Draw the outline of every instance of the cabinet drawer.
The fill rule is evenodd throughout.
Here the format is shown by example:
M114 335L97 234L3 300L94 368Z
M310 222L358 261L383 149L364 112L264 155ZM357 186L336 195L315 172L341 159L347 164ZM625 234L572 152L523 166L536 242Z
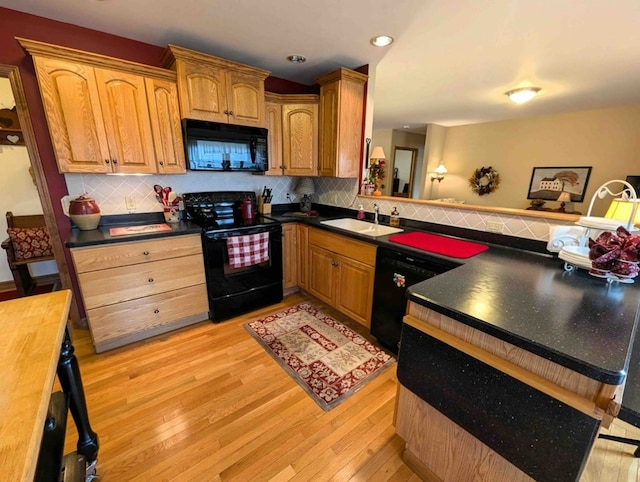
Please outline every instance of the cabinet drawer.
M205 283L204 265L202 255L198 254L177 259L169 259L142 264L121 267L83 273L78 276L85 306L89 309L127 301L174 290L185 287Z
M185 288L130 301L88 310L88 319L94 344L97 351L101 351L171 330L180 326L206 319L208 308L207 292L205 283Z
M370 265L375 267L376 251L376 246L372 244L366 243L343 236L334 234L323 230L313 228L309 230L309 244L315 245L350 258Z
M190 235L112 244L106 246L79 248L75 248L71 250L77 273L83 273L117 267L151 262L170 258L201 254L202 248L200 233Z

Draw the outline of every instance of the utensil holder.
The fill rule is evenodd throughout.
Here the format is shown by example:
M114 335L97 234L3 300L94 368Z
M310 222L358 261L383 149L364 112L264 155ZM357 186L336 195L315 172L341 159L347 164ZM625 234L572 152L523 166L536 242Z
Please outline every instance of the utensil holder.
M164 206L164 214L165 222L170 223L176 223L180 222L180 215L179 206L175 205L176 206Z
M265 203L262 198L258 198L258 210L260 214L271 214L271 203Z

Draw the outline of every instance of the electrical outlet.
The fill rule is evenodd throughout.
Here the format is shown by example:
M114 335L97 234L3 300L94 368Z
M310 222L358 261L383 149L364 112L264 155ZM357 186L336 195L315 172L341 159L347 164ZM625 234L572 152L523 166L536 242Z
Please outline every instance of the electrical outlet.
M127 210L131 213L136 211L136 206L135 197L133 196L125 196L125 203Z
M487 221L486 224L486 230L490 232L501 233L503 232L504 227L504 223L500 222L492 221Z
M286 198L289 203L292 203L293 202L291 198L290 193L286 193Z

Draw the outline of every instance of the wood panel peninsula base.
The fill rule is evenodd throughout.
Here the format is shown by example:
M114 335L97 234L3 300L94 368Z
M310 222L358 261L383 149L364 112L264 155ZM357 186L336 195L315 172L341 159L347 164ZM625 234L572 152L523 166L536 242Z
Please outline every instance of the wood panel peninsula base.
M617 388L587 377L413 302L408 303L408 313L404 319L398 367L398 392L394 423L398 434L406 443L402 459L425 480L436 481L562 481L579 480L605 414Z

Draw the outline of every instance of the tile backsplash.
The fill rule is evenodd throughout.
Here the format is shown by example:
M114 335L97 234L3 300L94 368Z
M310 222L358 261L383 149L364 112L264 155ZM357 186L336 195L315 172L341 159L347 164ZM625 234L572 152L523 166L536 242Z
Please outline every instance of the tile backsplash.
M103 214L127 214L126 197L133 198L136 212L162 212L162 205L156 201L153 185L171 186L178 195L187 192L238 190L254 191L259 195L265 185L272 190L274 204L288 203L287 192L294 203L300 199L295 190L299 178L282 176L263 176L232 172L222 172L189 171L183 175L164 175L124 176L97 174L65 174L69 194L73 197L86 193L94 198L100 207ZM451 225L474 230L487 231L487 222L502 228L502 234L543 241L548 241L550 228L563 223L545 219L442 207L392 200L376 200L372 198L357 198L358 188L357 179L314 178L316 193L312 196L313 202L356 209L360 203L369 212L373 212L373 202L379 203L381 213L388 215L396 205L401 217L438 224Z

